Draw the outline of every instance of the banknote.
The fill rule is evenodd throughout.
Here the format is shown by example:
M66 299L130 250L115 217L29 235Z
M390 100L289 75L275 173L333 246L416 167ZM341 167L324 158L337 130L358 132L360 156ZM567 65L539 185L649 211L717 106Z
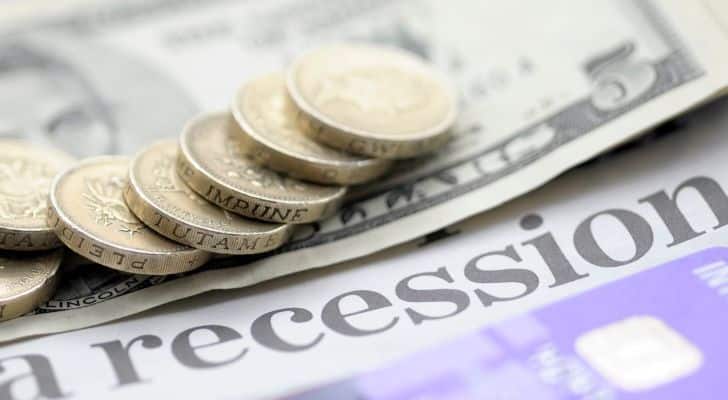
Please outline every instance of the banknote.
M98 2L9 25L0 38L0 137L21 137L62 148L80 157L104 153L132 153L156 138L177 136L185 121L201 111L225 108L240 82L261 72L285 68L293 57L312 46L339 40L359 40L396 45L421 55L452 79L458 88L462 114L455 127L455 139L434 156L402 162L388 179L354 190L344 209L330 219L300 228L289 245L267 256L220 258L195 273L168 277L128 276L70 258L63 287L35 315L4 323L0 341L91 326L210 290L243 287L270 279L363 256L421 236L501 204L538 187L572 167L637 136L649 128L718 95L728 83L726 33L702 2L621 0L578 3L565 0L529 3L527 13L522 4L505 1L462 1L450 3L423 0L322 2L302 0L255 2L158 0L154 1Z
M489 399L575 400L580 399L661 399L710 398L728 389L728 383L721 376L727 365L728 350L723 344L722 329L728 322L727 303L728 248L717 247L707 249L529 313L512 318L456 340L399 361L385 368L287 398L291 400L320 400Z

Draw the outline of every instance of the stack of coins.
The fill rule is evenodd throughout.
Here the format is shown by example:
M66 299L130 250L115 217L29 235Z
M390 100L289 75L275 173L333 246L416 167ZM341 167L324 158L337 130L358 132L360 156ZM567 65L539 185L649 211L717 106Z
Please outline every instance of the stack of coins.
M106 156L87 159L68 167L56 176L60 164L69 164L67 156L35 154L27 144L12 143L29 160L19 169L29 169L46 180L36 179L37 209L31 212L37 223L14 227L16 203L9 196L7 211L0 205L0 248L11 250L39 250L57 247L62 243L75 252L100 265L128 273L158 275L184 273L200 267L215 254L240 255L270 252L287 243L296 225L315 222L333 215L343 203L349 185L361 185L384 176L396 160L431 153L446 143L456 115L456 100L450 85L419 58L402 50L363 44L341 44L318 49L295 60L286 73L276 72L254 78L237 88L229 110L203 114L190 121L183 129L178 142L167 140L150 145L132 158ZM58 251L30 256L0 256L0 275L9 274L8 286L0 285L0 318L17 316L31 309L51 293L62 252ZM40 271L40 265L48 265L44 279L28 279L17 271ZM22 175L0 182L0 197L7 185L14 194L13 179L24 180ZM20 283L32 286L37 295L27 300L28 290L20 290ZM13 167L12 157L0 160Z
M51 181L59 172L74 164L74 159L62 152L42 148L18 141L3 139L0 143L0 238L0 321L10 319L30 312L50 297L58 282L58 276L63 254L62 245L46 220L48 209L48 193Z

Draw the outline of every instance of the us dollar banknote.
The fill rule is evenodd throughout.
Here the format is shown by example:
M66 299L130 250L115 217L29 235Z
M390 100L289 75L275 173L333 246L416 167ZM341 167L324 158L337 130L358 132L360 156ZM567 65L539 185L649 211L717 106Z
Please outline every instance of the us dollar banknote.
M115 2L71 2L77 6L35 17L21 16L8 22L0 37L0 137L21 137L62 148L80 157L106 153L132 153L159 137L177 137L185 121L202 111L224 109L238 85L256 74L286 67L294 56L310 47L334 41L358 40L391 44L414 51L434 64L457 84L462 113L455 128L455 140L433 156L402 162L388 179L354 189L345 207L331 219L302 227L287 247L263 256L218 258L194 273L163 277L125 275L69 256L62 285L57 294L33 315L2 323L0 342L28 336L58 332L99 324L206 291L243 287L308 269L329 266L423 236L455 222L497 206L546 183L563 172L642 133L649 128L720 94L728 83L728 40L714 9L700 2L623 0L524 2L495 1L355 0L332 2L316 0L235 1L154 0Z

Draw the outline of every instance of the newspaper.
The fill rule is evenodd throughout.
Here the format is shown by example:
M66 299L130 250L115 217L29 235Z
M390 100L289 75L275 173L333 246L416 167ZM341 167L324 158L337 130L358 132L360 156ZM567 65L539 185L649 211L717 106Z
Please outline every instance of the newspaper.
M679 258L632 276L507 319L409 356L382 368L291 396L286 400L361 400L421 399L436 400L465 399L492 399L564 400L601 399L682 400L687 398L708 399L728 390L728 384L721 372L725 369L728 352L724 344L724 328L728 323L726 304L728 261L728 247L711 247Z
M523 4L506 1L343 1L283 0L257 2L158 0L89 3L65 12L12 25L0 41L0 136L20 136L67 149L79 157L103 153L133 153L156 138L177 136L185 120L201 111L225 108L238 84L261 72L284 68L294 56L310 46L337 40L379 41L403 46L428 59L457 83L463 111L456 128L456 139L436 156L402 163L390 178L357 190L348 205L331 219L302 228L289 245L267 257L239 257L219 259L195 273L170 277L131 276L93 265L68 267L61 290L35 315L3 323L0 341L96 325L202 292L240 287L366 255L421 236L501 204L538 187L567 170L720 93L728 82L726 33L714 17L716 13L699 2L671 1L605 0L576 3L566 0Z
M529 195L436 233L367 257L342 263L332 268L305 272L249 288L214 292L164 306L112 324L52 336L25 340L0 347L0 399L43 398L114 399L143 398L275 398L376 368L401 357L522 312L526 312L699 251L724 245L728 219L728 171L725 167L725 150L728 146L728 102L720 102L664 128L629 147L582 166Z

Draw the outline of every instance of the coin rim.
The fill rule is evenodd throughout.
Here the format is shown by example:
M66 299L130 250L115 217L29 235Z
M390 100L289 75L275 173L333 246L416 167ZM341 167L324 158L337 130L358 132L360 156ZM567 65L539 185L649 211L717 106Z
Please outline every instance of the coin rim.
M56 189L62 179L67 175L88 165L105 162L110 162L122 160L130 162L130 158L126 156L117 156L105 155L87 158L81 161L56 176L51 186L51 191L49 195L50 203L57 218L63 221L63 223L73 228L79 233L92 240L103 244L111 248L115 248L127 252L134 254L140 254L152 256L179 255L183 251L152 251L131 248L111 242L103 238L97 238L86 229L78 224L70 220L70 218L58 205L58 200L56 197ZM163 239L188 248L183 252L200 252L202 256L210 257L208 252L175 242L165 237ZM84 254L80 254L82 257L87 258ZM123 271L122 269L114 268L114 269ZM207 261L203 261L201 265ZM60 237L58 238L63 241Z
M189 136L195 126L209 119L221 117L230 119L231 116L229 111L215 111L201 114L187 122L180 137L179 142L180 156L184 157L187 163L194 167L196 171L206 179L219 186L228 190L253 199L273 203L282 203L294 207L302 207L311 204L323 207L324 211L329 205L342 201L347 192L347 186L333 186L334 187L340 187L337 193L325 199L310 200L298 201L286 199L274 199L257 193L243 192L239 189L232 186L214 176L199 164L198 160L191 156L191 152L189 148ZM333 185L323 185L312 183L306 183L308 184L324 186L331 186ZM235 120L229 122L235 123Z
M370 140L374 139L393 144L408 143L414 141L431 139L447 132L454 124L459 112L456 93L454 87L446 76L426 63L416 55L406 50L393 46L357 42L355 43L334 43L308 51L297 57L287 70L286 83L289 94L299 108L309 117L317 121L328 128L331 128L358 139ZM396 54L400 57L408 58L419 70L424 71L441 87L450 101L451 107L446 117L437 125L428 129L419 131L417 135L409 135L405 138L395 139L390 135L373 132L343 124L334 120L318 110L314 105L309 103L305 97L300 91L297 78L298 72L305 59L316 53L328 51L337 47L362 48L362 47Z
M282 234L283 237L280 244L272 248L254 252L216 252L211 249L197 247L189 243L184 243L169 237L164 233L157 229L151 224L146 223L134 209L130 204L134 202L127 201L126 190L124 196L127 205L134 215L148 227L160 235L168 239L196 249L219 254L229 254L234 255L257 254L263 253L274 250L285 244L288 238L292 235L294 227L290 224L272 222L256 220L251 221L263 224L278 225L270 231L252 233L224 231L213 228L199 225L180 218L171 214L163 209L150 199L146 193L138 189L141 186L134 172L137 165L146 154L155 148L166 144L171 145L178 145L174 139L162 139L154 142L137 153L131 160L129 170L129 176L128 191L133 193L143 204L139 207L147 207L169 219L198 230L232 238L249 237L263 237L275 234ZM195 195L208 202L204 197L193 191ZM235 214L238 218L249 219L236 214ZM179 146L175 147L179 153ZM210 203L214 207L222 208ZM176 174L176 170L171 172Z

